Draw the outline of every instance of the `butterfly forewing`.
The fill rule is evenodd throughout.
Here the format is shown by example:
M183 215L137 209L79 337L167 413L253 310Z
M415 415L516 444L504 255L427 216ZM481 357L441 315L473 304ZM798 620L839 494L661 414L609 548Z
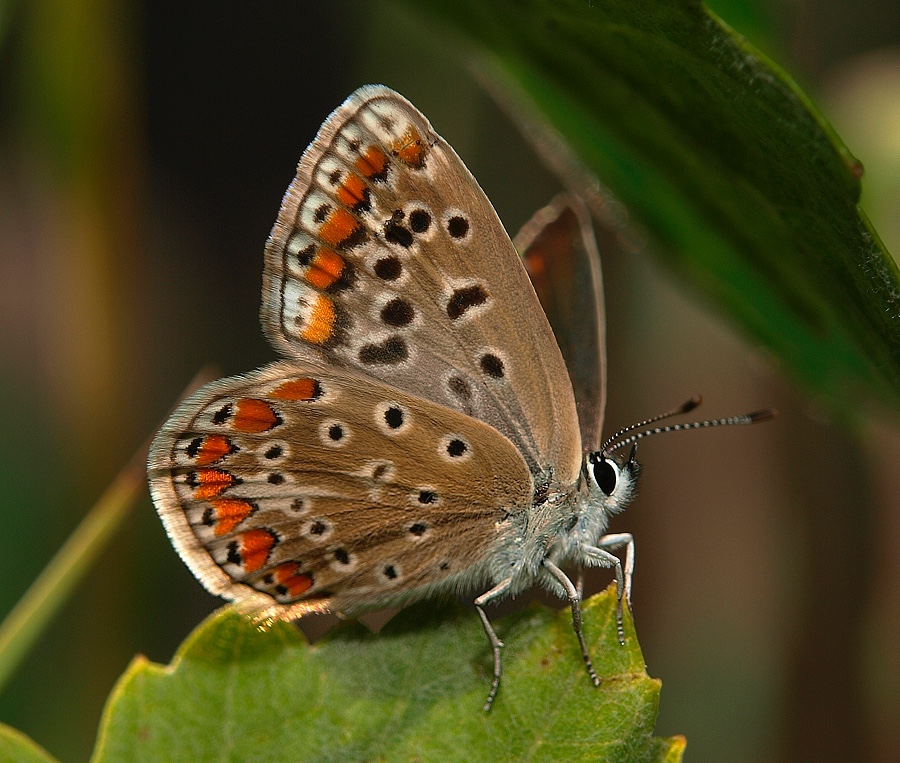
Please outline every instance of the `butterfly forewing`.
M532 480L524 460L506 438L476 419L350 372L312 362L293 361L274 364L255 372L210 384L183 404L154 441L150 463L151 491L172 541L195 574L210 590L260 609L291 605L293 617L305 610L327 609L345 612L412 597L430 587L477 583L500 525L510 513L525 509L531 502Z
M605 313L600 259L588 208L578 197L562 193L546 207L538 211L516 236L515 244L522 256L543 308L553 329L567 366L576 402L583 449L588 453L599 448L605 407L606 380Z
M573 393L560 351L518 256L487 198L453 150L434 132L425 117L406 100L384 87L365 87L356 92L328 119L302 158L267 245L262 316L267 335L287 357L312 358L353 369L486 422L511 439L539 480L551 477L564 486L575 483L582 455Z

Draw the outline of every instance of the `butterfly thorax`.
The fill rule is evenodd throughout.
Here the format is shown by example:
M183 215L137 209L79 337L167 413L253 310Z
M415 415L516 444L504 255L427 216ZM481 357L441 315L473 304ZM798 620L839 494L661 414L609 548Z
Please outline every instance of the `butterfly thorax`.
M591 555L585 550L594 547L607 528L610 517L624 508L633 496L638 467L633 459L621 465L608 459L599 468L587 455L580 478L574 485L562 486L552 483L547 490L536 491L535 500L527 509L511 512L497 525L498 536L491 553L492 561L489 574L494 585L511 577L510 596L546 581L541 567L547 558L557 565L591 566Z
M548 522L551 538L544 556L558 566L588 567L596 564L596 557L591 552L607 529L611 517L624 509L633 497L639 469L638 463L632 458L621 464L597 453L585 455L581 479L574 490L562 500L556 501L554 515Z

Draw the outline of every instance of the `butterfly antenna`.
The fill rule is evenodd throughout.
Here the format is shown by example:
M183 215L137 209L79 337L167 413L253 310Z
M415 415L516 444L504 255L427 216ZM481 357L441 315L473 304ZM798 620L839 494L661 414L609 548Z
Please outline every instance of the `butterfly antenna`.
M607 450L609 446L623 435L636 429L647 426L652 423L686 413L694 409L700 405L702 401L702 396L696 395L677 408L625 427L617 431L604 442L599 450L602 453L612 452ZM618 449L619 445L612 449Z
M643 423L623 429L617 436L608 440L605 444L602 452L606 455L648 436L669 432L714 427L752 424L772 419L777 416L777 410L769 408L754 412L736 416L709 420L704 420L657 427L638 432L614 444L610 443L617 437L644 425ZM651 419L646 423L650 423L675 414L671 413Z

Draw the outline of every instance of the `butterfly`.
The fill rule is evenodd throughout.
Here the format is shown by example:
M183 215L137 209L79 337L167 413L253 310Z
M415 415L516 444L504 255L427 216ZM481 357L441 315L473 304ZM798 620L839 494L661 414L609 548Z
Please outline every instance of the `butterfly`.
M284 359L249 373L210 383L181 404L151 444L148 473L152 498L175 549L203 586L260 619L293 619L316 611L355 614L449 592L471 593L492 649L495 673L484 709L490 709L500 685L502 644L484 610L487 605L539 585L567 600L590 679L599 686L581 630L580 589L562 568L611 567L617 579L620 641L622 602L630 603L635 542L629 533L605 534L610 516L625 507L634 489L639 464L613 452L654 430L600 443L605 393L605 328L600 267L588 215L575 199L561 198L526 225L514 246L486 196L456 153L409 101L382 85L359 88L329 116L303 155L266 245L261 320L265 334ZM558 343L535 287L561 330ZM663 429L747 422L738 418Z

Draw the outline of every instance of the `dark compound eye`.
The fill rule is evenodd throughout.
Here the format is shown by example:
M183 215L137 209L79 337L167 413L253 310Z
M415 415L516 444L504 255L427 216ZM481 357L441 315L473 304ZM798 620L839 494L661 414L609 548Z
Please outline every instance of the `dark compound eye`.
M600 457L593 465L593 476L598 486L604 494L608 496L612 494L616 487L619 472L614 462L606 458Z

